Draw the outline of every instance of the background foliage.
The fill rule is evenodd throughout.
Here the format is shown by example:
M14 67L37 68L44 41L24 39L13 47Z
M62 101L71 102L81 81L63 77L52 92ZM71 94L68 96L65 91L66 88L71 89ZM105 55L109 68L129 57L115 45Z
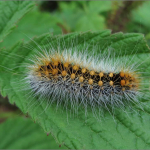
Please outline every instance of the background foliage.
M34 124L28 116L25 119L24 116L20 111L26 112L26 107L23 103L24 100L20 92L18 95L14 87L16 78L12 78L11 74L7 72L3 66L11 68L7 66L11 56L15 54L22 54L27 57L32 52L23 48L23 42L26 46L31 45L36 49L37 47L31 39L33 38L40 46L48 44L46 38L51 37L52 38L51 34L57 35L70 33L73 32L80 32L85 34L79 36L79 34L69 34L70 38L75 38L77 37L81 39L86 38L101 43L100 45L106 49L103 44L106 39L110 41L107 45L119 50L119 44L131 55L130 49L134 49L137 41L141 41L137 47L137 55L135 56L135 60L140 58L142 62L148 56L146 56L149 51L142 34L126 34L118 33L110 36L110 31L105 29L111 29L113 34L114 33L122 31L125 33L131 32L144 34L148 44L150 44L150 23L149 19L150 9L150 2L148 1L97 1L59 1L51 2L47 1L43 2L25 1L0 1L0 52L7 52L0 55L0 71L1 75L0 80L1 95L9 97L9 102L7 98L0 98L0 148L15 149L20 148L32 149L69 148L80 149L82 148L89 149L99 148L110 149L120 148L118 149L129 148L135 149L144 148L150 148L149 109L145 107L144 109L145 113L141 112L140 116L136 116L135 114L130 114L129 118L122 113L117 113L115 116L116 123L106 112L106 119L102 120L102 123L96 121L96 119L91 116L85 121L82 115L78 118L73 118L69 120L69 124L66 120L66 115L61 112L54 113L54 109L48 109L48 114L44 113L39 117L37 117L38 111L44 108L38 108L37 111L29 113L34 121L39 123L42 127L41 129L37 124ZM13 64L20 62L22 58L16 58L10 61L13 69ZM142 66L149 74L149 60ZM130 43L127 49L124 45L124 43ZM84 33L86 31L96 31L93 33L90 32ZM16 103L17 107L11 104ZM96 32L100 30L104 30L101 32ZM82 45L84 43L77 43ZM44 129L45 133L41 130ZM54 36L54 41L56 40Z

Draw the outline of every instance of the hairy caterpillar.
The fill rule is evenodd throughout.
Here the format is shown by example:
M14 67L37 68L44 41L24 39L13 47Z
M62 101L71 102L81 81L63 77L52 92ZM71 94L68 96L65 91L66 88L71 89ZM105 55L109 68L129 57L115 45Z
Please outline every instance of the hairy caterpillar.
M134 54L130 59L130 61L126 55L122 55L123 51L116 52L114 48L108 47L105 51L101 51L102 47L89 43L85 40L83 45L81 46L78 44L79 42L77 38L75 39L66 41L65 39L57 39L54 43L52 39L48 41L49 46L41 47L38 43L34 42L37 47L35 51L31 56L27 58L28 63L25 64L23 72L24 76L23 79L24 89L29 89L30 93L29 98L36 97L41 103L47 100L47 105L56 104L57 108L60 105L66 109L70 109L77 113L80 108L85 110L86 114L89 107L95 115L97 109L101 111L104 109L110 112L117 108L123 109L127 107L131 108L135 104L141 107L143 103L139 100L145 95L145 89L143 85L143 78L141 74L138 70L140 65L139 62L133 62ZM136 44L133 50L134 52L136 49Z

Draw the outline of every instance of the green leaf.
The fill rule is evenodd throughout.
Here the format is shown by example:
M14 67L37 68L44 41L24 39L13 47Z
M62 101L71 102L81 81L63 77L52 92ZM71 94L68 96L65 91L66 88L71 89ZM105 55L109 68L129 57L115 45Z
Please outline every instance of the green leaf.
M25 71L23 66L27 63L30 56L35 54L39 49L40 45L43 49L47 48L48 50L50 44L57 48L57 41L60 41L59 45L63 48L64 42L67 49L68 48L73 48L77 46L83 48L85 44L89 44L89 51L95 51L97 56L100 54L100 50L103 52L109 49L114 51L116 57L120 57L121 62L123 57L130 61L141 63L140 68L144 68L143 69L145 73L149 73L150 69L149 53L149 49L142 34L138 34L132 33L125 34L121 33L111 34L109 30L105 30L100 32L73 33L63 36L52 36L48 34L42 36L34 39L35 42L31 41L24 46L22 42L18 44L11 49L3 50L1 51L0 60L0 87L2 95L4 96L8 95L8 97L11 103L15 103L24 113L28 111L32 118L41 125L45 132L50 132L55 138L59 143L64 143L68 148L73 149L146 149L150 149L150 131L148 121L150 118L149 114L150 112L148 108L150 107L149 101L144 102L145 105L143 107L144 111L140 111L139 108L134 108L139 114L134 112L127 109L124 111L121 109L116 110L113 116L108 113L110 112L104 112L104 116L100 120L94 117L90 109L89 108L87 117L86 118L84 110L79 109L78 116L71 115L64 110L63 106L59 106L56 112L56 104L54 104L50 107L47 107L48 102L44 101L41 98L39 103L36 98L32 97L30 99L30 91L25 91L23 85L25 85L23 81ZM93 45L97 45L99 49L93 49ZM28 46L32 47L32 49L24 48ZM38 43L38 46L34 43Z
M150 2L148 1L142 1L137 3L143 3L135 9L133 9L130 17L130 20L127 25L127 31L130 32L140 32L146 35L146 37L149 32L150 34L150 27L149 29L150 24L149 15L148 15L150 12L150 8L149 10L150 4Z
M112 1L89 1L89 6L88 7L90 12L93 13L101 13L110 11L112 8Z
M55 141L51 135L47 136L46 133L45 135L39 126L31 121L27 118L23 118L19 117L18 118L12 119L6 119L8 120L1 124L0 125L0 142L1 140L0 149L64 149L66 148L62 145L61 144L61 148L59 148L59 146Z
M6 36L15 28L16 28L16 25L20 18L24 16L35 4L34 2L30 1L0 1L0 42L2 42L2 41L5 37Z
M87 30L96 31L101 30L106 28L105 25L105 18L102 16L97 14L91 13L93 14L87 14L87 15L82 17L77 21L76 26L76 31L89 31Z
M16 44L18 41L22 40L26 41L24 42L31 40L27 37L33 38L35 36L41 35L48 32L56 34L60 34L61 32L61 31L60 27L56 24L59 23L59 20L48 13L46 12L42 12L42 13L36 9L32 11L31 11L23 17L17 25L17 29L16 27L11 34L5 38L5 40L1 43L1 47L4 47L9 48ZM38 26L37 24L38 21Z
M106 25L104 16L98 13L101 13L109 10L111 3L107 2L94 2L92 1L88 3L86 2L79 3L73 2L68 3L64 2L60 2L59 4L60 12L59 11L54 14L57 18L60 18L61 22L68 30L69 31L89 31L87 30L96 31L101 30L106 28ZM100 4L104 3L103 4L103 5ZM106 5L107 3L107 7Z
M148 28L149 28L150 24L149 14L148 16L149 12L150 14L150 8L149 10L150 6L150 1L146 1L148 2L145 2L139 7L132 12L132 21L134 21L134 23L140 23L138 24L143 25Z
M55 16L57 18L58 18L62 21L60 21L63 26L69 31L72 30L70 31L75 31L76 25L77 20L81 18L81 17L85 15L84 11L81 9L80 8L78 5L79 4L73 1L69 2L71 3L61 2L57 3L59 4L59 11L56 12L52 15Z

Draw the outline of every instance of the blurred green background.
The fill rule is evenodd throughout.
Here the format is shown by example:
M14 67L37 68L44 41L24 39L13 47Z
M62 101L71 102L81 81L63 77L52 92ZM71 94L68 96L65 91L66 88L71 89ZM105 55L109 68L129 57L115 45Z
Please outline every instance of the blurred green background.
M20 20L17 24L16 28L7 36L1 44L0 47L4 47L9 48L22 39L26 42L30 40L30 38L41 35L48 32L55 35L61 34L65 34L73 32L77 32L96 31L106 29L111 29L113 33L118 32L131 33L131 32L144 34L149 46L150 44L150 18L149 20L150 12L150 1L37 1L35 7L23 17ZM44 134L39 127L28 119L27 120L28 116L24 117L24 116L18 109L14 104L14 106L10 105L7 98L0 97L0 142L4 138L3 142L0 146L0 148L50 148L54 149L63 148L67 148L57 144L50 134L48 140L45 132ZM27 133L21 134L18 132L14 132L16 129L10 133L9 129L10 130L14 123L17 123L16 128L20 130L24 130L20 127L24 124L26 124L25 128L27 128ZM25 146L24 142L29 131L29 133L33 132L32 137L29 142L29 146ZM11 135L17 134L19 138L10 139L9 133ZM37 129L36 131L28 129L28 127L32 127ZM39 143L39 145L35 144L38 140L43 142ZM18 118L15 122L12 118ZM37 140L34 139L37 138Z
M150 21L149 17L150 11L150 1L65 1L36 1L37 5L19 21L16 28L7 38L2 44L2 46L11 47L13 44L21 39L27 41L31 38L48 32L55 35L60 34L66 34L72 32L77 32L96 31L106 29L111 29L113 33L121 31L125 33L130 32L139 33L143 33L148 41L150 46ZM8 40L9 40L9 44L7 44ZM13 39L12 41L8 39Z

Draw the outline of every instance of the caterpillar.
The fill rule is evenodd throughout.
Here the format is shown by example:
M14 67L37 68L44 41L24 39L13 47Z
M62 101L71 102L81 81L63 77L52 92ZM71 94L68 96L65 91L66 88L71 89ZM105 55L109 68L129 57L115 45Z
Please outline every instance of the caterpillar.
M138 72L139 66L139 62L133 62L134 55L129 59L125 56L119 55L119 52L115 53L115 49L108 47L106 51L101 51L101 47L94 45L88 44L85 40L83 46L75 45L79 42L70 40L65 43L65 39L57 39L55 44L49 40L49 44L48 48L42 48L36 43L38 50L28 58L29 62L25 66L24 77L23 79L25 83L25 89L28 87L32 93L29 98L33 97L37 97L38 100L42 102L44 101L48 101L47 105L56 104L57 108L60 105L67 109L71 109L77 113L80 108L84 110L86 114L89 107L95 115L97 109L101 111L104 109L110 112L117 108L123 109L127 107L132 108L132 105L137 105L141 107L142 103L140 100L146 94L142 91L145 91L143 84L143 78L140 72ZM60 40L63 40L62 45L60 44ZM68 42L71 47L67 47ZM92 49L90 46L92 45Z

